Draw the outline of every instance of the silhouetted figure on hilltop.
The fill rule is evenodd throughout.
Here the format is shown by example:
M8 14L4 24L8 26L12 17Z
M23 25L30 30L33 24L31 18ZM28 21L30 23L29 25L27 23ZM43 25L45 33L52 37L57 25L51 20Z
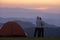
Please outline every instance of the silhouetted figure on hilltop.
M43 28L44 24L41 17L37 17L36 24L35 32L34 33L34 37L38 36L39 37L44 37L44 26Z

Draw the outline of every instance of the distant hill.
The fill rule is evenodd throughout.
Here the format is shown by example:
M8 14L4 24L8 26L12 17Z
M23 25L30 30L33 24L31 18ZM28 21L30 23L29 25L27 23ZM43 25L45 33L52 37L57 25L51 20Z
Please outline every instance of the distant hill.
M4 23L0 23L0 27L2 27Z
M60 37L60 27L58 27L54 25L50 25L46 23L45 24L44 31L45 37ZM22 26L26 32L27 32L29 37L33 37L34 35L35 25L30 22L17 21L16 22L21 25L22 25Z
M30 22L25 21L27 22L23 21L14 21L16 22L24 28L29 28L34 27L36 26L32 23Z
M14 21L19 20L27 22L31 22L31 23L35 24L36 20L36 18L19 18L15 17L14 19L14 17L8 18L4 18L0 17L0 23L4 23L8 21ZM60 21L59 23L60 19L57 19L53 18L55 19L49 18L43 18L43 21L47 23L52 25L56 25L59 26L60 25Z
M48 27L44 28L44 36L47 37L60 37L60 27L53 28L49 28ZM34 34L35 28L25 28L26 32L28 33L29 37L34 37Z
M34 23L33 25L33 23L28 21L23 21L17 20L14 22L18 22L16 23L23 25L21 26L25 28L36 27ZM47 28L45 27L51 28L55 28L60 26L58 26L49 24L44 22L44 27Z
M33 37L34 34L34 30L35 30L35 24L33 24L32 22L29 21L20 20L20 19L18 20L18 18L17 19L14 18L14 19L13 18L8 18L8 19L0 18L2 20L0 21L0 27L3 26L4 22L7 22L7 20L9 21L11 20L11 21L14 21L17 22L18 24L21 25L28 34L29 37ZM44 33L45 34L45 37L60 37L60 27L56 26L56 25L52 25L45 22L44 23L46 25L44 26L45 29L44 29L45 32ZM3 21L5 21L3 22ZM3 20L2 19L3 19ZM2 22L3 22L3 23Z

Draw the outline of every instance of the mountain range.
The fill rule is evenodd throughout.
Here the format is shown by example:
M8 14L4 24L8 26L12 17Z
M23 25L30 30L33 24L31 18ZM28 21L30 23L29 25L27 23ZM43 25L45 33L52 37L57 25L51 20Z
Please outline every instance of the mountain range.
M34 33L35 27L36 27L34 23L32 23L33 18L32 20L30 19L28 19L28 20L24 18L19 18L21 19L17 18L18 19L14 18L0 18L0 26L1 28L4 24L5 23L9 21L14 21L18 23L18 24L22 26L22 27L28 35L28 37L34 37ZM49 24L44 21L44 36L47 37L60 37L60 27L58 26ZM24 19L26 20L23 20Z
M25 8L0 8L0 17L5 17L11 20L9 17L14 17L13 20L15 17L18 17L19 20L21 18L22 19L23 18L23 20L27 20L27 21L30 20L30 21L35 22L35 20L37 16L39 16L42 17L45 22L50 24L57 25L57 26L60 26L60 22L59 21L60 21L60 11L57 9L57 12L56 11L48 11L48 10L45 10L43 11L43 10L32 10L32 9L25 9ZM28 19L25 19L28 18ZM32 18L32 19L31 18ZM2 20L2 19L1 20ZM30 19L31 19L31 20ZM4 22L4 21L3 22Z
M4 23L8 21L12 21L17 20L26 21L24 22L28 21L26 22L32 22L30 23L36 24L35 21L36 23L36 18L16 18L18 17L14 18L15 17L8 18L4 18L0 17L0 23ZM59 23L60 20L54 19L55 20L47 18L43 18L43 20L44 22L49 24L52 25L60 26L60 21Z

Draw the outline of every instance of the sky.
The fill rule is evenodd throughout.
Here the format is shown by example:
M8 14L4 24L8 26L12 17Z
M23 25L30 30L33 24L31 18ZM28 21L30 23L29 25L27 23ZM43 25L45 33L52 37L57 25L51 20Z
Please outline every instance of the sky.
M52 19L53 21L52 21L55 25L56 23L60 25L60 22L59 21L60 21L60 18L59 17L60 17L60 0L0 0L0 17L25 17L25 18L36 18L37 16L40 16L45 18ZM57 20L57 21L54 21L54 20ZM58 22L57 22L58 21Z
M7 8L16 8L19 9L20 8L21 9L21 7L25 15L26 14L25 12L30 13L32 15L33 12L38 13L38 12L35 11L32 11L33 10L41 11L39 12L40 13L40 12L44 12L44 13L50 13L50 14L60 14L60 0L0 0L0 8L5 8L5 9L0 9L1 10L0 14L2 16L3 14L8 13L9 14L9 11L7 12L7 10L10 10L10 12L12 12L13 13L13 11L10 10L10 9L7 9ZM30 12L27 11L27 10L25 10L25 9L31 9ZM21 14L22 13L20 9L20 15L23 15L23 14ZM19 13L17 13L17 11L16 12L14 11L16 15L16 13L19 14ZM31 11L32 13L30 13ZM4 12L6 12L4 13ZM6 9L7 9L7 10ZM16 10L16 9L15 9ZM24 9L24 10L23 9ZM18 10L19 11L19 10ZM25 11L24 10L25 10ZM25 16L26 16L26 15Z
M58 8L59 10L60 6L60 0L0 0L0 7L4 7L13 8L17 8L15 7L22 8L31 9L42 10L46 10L52 8L50 9L54 8L52 9L57 9Z

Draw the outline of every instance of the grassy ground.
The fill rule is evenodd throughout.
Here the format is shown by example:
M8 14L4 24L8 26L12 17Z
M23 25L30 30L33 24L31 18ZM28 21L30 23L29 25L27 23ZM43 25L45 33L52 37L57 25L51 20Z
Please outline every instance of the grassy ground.
M0 40L60 40L60 38L28 38L16 37L0 37Z

